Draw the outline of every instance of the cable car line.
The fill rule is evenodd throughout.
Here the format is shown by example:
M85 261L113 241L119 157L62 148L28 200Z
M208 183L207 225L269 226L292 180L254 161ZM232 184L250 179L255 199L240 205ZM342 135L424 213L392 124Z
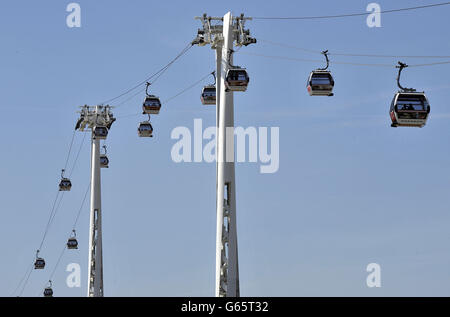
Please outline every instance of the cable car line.
M38 249L41 249L43 245L45 239L52 220L55 209L56 208L60 192L58 191L52 206L47 224L44 231L43 238L42 238Z
M398 59L405 58L416 58L433 59L437 59L450 58L450 55L441 55L443 56L435 55L393 55L373 54L351 53L335 53L331 52L327 55L334 56L362 57L385 58L394 58ZM321 54L321 51L295 46L289 44L271 41L263 39L257 38L258 42L266 43L275 46L284 47L297 50L315 54Z
M89 184L86 190L79 208L74 222L72 227L71 232L75 231L77 223L78 223L79 217L84 206L90 189L91 185L90 181ZM67 244L65 244L63 249L60 254L56 263L48 279L51 281L55 273L66 250L67 248L68 250ZM40 289L38 295L42 293Z
M70 179L76 166L76 164L78 160L80 154L85 141L86 133L84 133L83 136L82 141L78 150L77 153L76 157L73 164L72 163L72 167L70 171L69 177Z
M176 61L188 51L193 45L192 43L189 43L179 54L166 65L159 70L155 73L149 76L144 80L138 83L138 84L122 93L117 96L100 103L101 104L107 104L133 91L152 79L152 78L156 77L153 82L154 82Z
M77 213L77 215L75 219L74 223L72 227L72 230L75 230L76 226L78 222L79 218L80 215L84 205L90 189L91 185L90 181L89 184L84 195L81 205Z
M191 49L193 45L191 42L182 52L162 69L156 76L152 81L152 83L156 82L162 75L174 62L188 51L189 51L190 47ZM150 80L146 80L147 83Z
M31 262L30 266L29 266L25 272L25 273L20 281L14 290L11 294L10 297L12 297L20 288L25 279L29 273L28 272L28 271L32 271L33 269L34 264ZM34 262L34 258L33 256L33 260Z
M203 77L199 80L193 84L184 89L180 92L173 96L172 96L165 100L160 103L165 104L166 104L172 100L185 92L190 89L197 85L211 74L212 73L209 73ZM144 92L145 92L146 88L143 88L143 89L134 94L127 99L123 101L116 106L114 107L118 108L120 106L121 106L135 97ZM137 113L139 114L128 115L116 117L118 118L122 118L131 116L135 116L142 113Z
M182 94L189 90L193 88L203 81L212 74L211 73L210 71L208 74L204 76L200 79L195 82L182 90L176 94L162 101L162 105L164 105L168 103ZM138 113L119 116L116 118L124 118L137 116L142 114L142 112Z
M58 267L67 247L65 244L63 249L59 255L57 262L56 262L54 267L52 271L48 280L52 280L53 277L56 271L57 267ZM41 292L40 290L39 294Z
M364 16L372 14L372 12L362 12L360 13L355 13L335 15L319 16L311 16L289 17L252 17L253 20L312 20L325 19L342 18L347 17ZM443 3L439 3L419 6L396 9L385 10L381 10L380 13L390 13L406 11L422 9L441 6L449 5L450 2L445 2Z
M308 62L321 62L321 60L310 59L306 59L290 57L271 55L267 55L256 53L246 52L242 52L242 54L262 57L275 59L295 61ZM362 66L379 67L383 67L394 68L395 66L391 64L384 64L362 63L347 62L335 61L330 61L330 64L340 64L345 65ZM421 64L409 65L409 67L417 67L430 66L446 64L450 64L450 61L442 61L444 62L440 62Z
M115 106L116 109L124 104L125 104L132 99L139 95L140 95L145 92L146 88L142 88L144 89L139 90L135 93Z
M442 61L444 62L439 62L423 64L408 65L408 67L417 67L430 66L446 64L450 64L450 61Z
M40 246L39 250L41 249L45 239L52 224L58 211L59 210L64 196L64 192L63 192L54 211L54 212L49 221L48 226L46 230Z
M74 130L72 136L72 138L70 144L69 149L66 160L64 167L64 169L67 169L67 165L69 160L72 148L75 136L76 130Z
M57 212L59 209L62 202L62 200L64 196L64 192L62 192L62 194L58 202L58 198L60 191L58 191L57 195L53 204L52 210L51 210L50 214L49 219L46 226L43 237L40 244L39 249L39 251L42 247L49 230L52 223L55 217ZM85 139L85 135L84 134L82 142L78 151L76 158L72 167L72 173L75 167Z
M64 190L60 196L61 191L58 190L50 212L48 220L39 246L38 250L39 252L42 248L50 228L60 207L64 196ZM72 166L71 175L75 167L85 139L85 135L84 134L83 139L74 162ZM31 269L29 273L25 273L27 277L24 284L19 296L23 293L24 290L33 269L33 265L30 265ZM73 147L73 143L75 134L73 134L66 161L66 166L67 166L70 156L71 151ZM18 289L20 286L22 284L23 278L19 284ZM18 288L13 292L15 293Z
M163 104L167 104L168 103L182 94L189 90L193 88L202 82L207 78L213 73L215 73L216 72L209 73L194 83L189 86L185 88L181 91L173 96L169 98L164 101L163 100Z
M18 295L18 297L20 297L24 291L25 288L29 280L30 276L33 271L33 266L31 266L31 268L28 273L21 290Z

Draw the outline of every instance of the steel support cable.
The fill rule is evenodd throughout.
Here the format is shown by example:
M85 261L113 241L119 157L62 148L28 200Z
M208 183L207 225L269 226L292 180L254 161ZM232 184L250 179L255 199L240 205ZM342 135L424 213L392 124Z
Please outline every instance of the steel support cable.
M25 272L25 273L14 290L11 294L10 297L12 297L20 288L25 279L28 275L30 270L32 270L34 265L34 263L33 265L34 259L33 257L33 261L30 266L29 266Z
M60 197L60 191L58 190L51 208L48 220L44 230L43 236L40 243L38 250L41 250L51 225L58 209L61 203L64 192ZM24 276L21 280L16 288L13 293L17 291L24 280L24 277L27 276L24 284L20 294L22 294L30 276L33 269L34 263L34 257L33 261L30 267L29 271L27 270ZM68 163L73 145L75 135L75 131L73 132L71 140L65 164L65 170L67 167ZM58 197L60 199L58 202Z
M41 243L38 250L42 250L41 249L44 243L45 239L57 213L61 205L65 192L62 192L61 197L58 202L55 209L55 203L53 206L51 214L45 230L44 233ZM72 167L71 173L71 175L75 167L84 142L85 136L84 134L82 141L82 142L78 151L76 158ZM60 192L58 190L58 196ZM55 201L56 202L57 198Z
M64 248L60 254L56 263L52 271L48 280L45 281L51 281L62 258L66 249L66 245L65 244ZM40 295L42 291L40 289L37 295L38 296ZM45 284L44 287L45 289Z
M62 192L60 200L59 201L56 206L56 202L58 201L58 197L61 192L59 191L58 191L54 202L50 213L49 219L46 226L43 237L42 239L38 250L40 250L42 247L48 232L52 223L61 204L65 192ZM80 146L73 164L71 170L69 177L71 177L72 174L78 160L83 144L85 139L85 135L84 135ZM73 137L72 139L72 144L73 142ZM69 147L72 148L72 145Z
M436 55L394 55L372 54L348 53L335 53L331 52L327 55L334 56L362 57L385 58L397 58L395 59L404 58L416 58L433 59L437 59L450 58L450 55L440 55L442 56ZM271 45L293 49L310 53L319 54L323 54L318 50L314 50L306 48L299 47L284 43L276 42L271 41L258 38L257 39L258 42L266 43Z
M65 170L67 169L67 165L69 160L72 148L74 140L75 134L76 131L74 131L72 135L72 136L70 144L69 149L66 160L64 167L64 171Z
M64 196L64 192L63 191L60 197L60 191L57 192L57 193L50 212L48 221L45 227L44 233L38 249L39 250L43 249L42 248L48 233L51 226L58 210L59 210L62 200ZM72 166L71 172L69 177L70 177L76 165L83 144L84 142L85 136L84 134L83 139L74 162ZM69 158L71 150L73 146L74 137L73 133L71 144L69 150L68 158ZM32 271L33 271L31 268L31 270L28 274L26 281L27 282ZM23 288L20 294L23 292L25 287L23 287ZM67 166L68 160L67 158L66 162L66 166ZM19 285L22 283L20 281ZM30 267L33 267L33 263L32 266Z
M83 136L82 141L79 148L77 152L77 154L71 169L70 171L69 178L71 177L76 166L76 164L78 160L80 154L86 137L86 133L84 133Z
M290 17L253 17L253 20L310 20L325 19L342 18L347 17L364 16L372 14L374 12L362 12L360 13L356 13L336 15L318 16L312 16ZM445 2L443 3L439 3L412 7L396 9L385 10L381 10L380 13L390 13L406 11L422 9L441 6L449 5L450 2Z
M311 62L324 62L321 60L305 59L281 56L267 55L256 53L245 53L243 52L242 54L257 56L268 58L284 60L296 61ZM336 61L330 61L330 64L336 64L349 65L360 66L381 67L385 67L394 68L395 66L396 65L386 64L382 64L360 63L346 62ZM450 61L444 61L442 62L437 62L433 63L423 64L410 65L409 67L414 67L429 66L445 64L450 64Z
M33 271L33 266L31 266L31 268L28 273L21 290L18 295L19 298L23 293L26 286L29 280L30 276Z
M135 98L135 97L144 93L146 89L144 88L140 90L139 90L135 93L115 106L116 109L125 104L129 101Z
M87 188L83 197L81 205L79 209L78 210L74 223L72 227L71 232L73 232L76 228L77 222L78 224L79 217L84 206L90 189L91 185L90 181L89 184ZM63 249L60 254L56 263L48 279L48 280L52 280L53 277L57 269L66 250L67 249L67 245L65 244ZM39 292L38 295L40 294Z
M64 196L64 192L63 192L60 199L55 199L52 210L43 235L41 242L39 246L38 250L41 250L49 230L57 211L60 206L62 199ZM57 196L59 196L59 191L58 194Z
M131 88L122 93L117 96L102 102L99 104L107 104L113 101L118 99L123 96L133 91L152 79L152 78L156 77L155 81L177 60L187 52L193 45L192 43L189 43L179 54L166 65L160 69L160 70L153 74L148 77L147 78Z
M211 73L210 71L207 75L203 76L203 77L192 84L188 86L176 94L161 102L164 105L168 103L182 94L189 90L193 88L203 81L212 74ZM121 118L132 117L137 116L142 114L142 112L139 113L126 115L125 115L117 117L117 118Z
M189 50L193 45L191 44L189 44L183 51L162 70L159 73L151 82L152 84L157 81L172 64Z
M408 67L417 67L430 66L446 64L450 64L450 61L442 61L444 62L439 62L423 64L418 64L408 65Z
M198 85L199 84L203 81L210 76L211 76L211 72L197 81L189 86L185 88L178 93L169 98L162 102L163 104L167 104L168 103L182 94Z
M60 262L64 253L67 248L67 247L65 244L64 247L58 258L57 262L56 262L54 267L52 271L48 280L52 280L53 277Z
M84 195L81 205L79 209L73 225L72 228L72 230L75 230L77 224L79 219L79 217L83 208L87 197L91 186L91 185L90 181L89 184Z
M439 59L450 58L450 55L444 56L446 55L439 56L435 55L429 56L431 55L390 55L370 54L362 54L342 53L331 53L328 55L338 56L359 57L365 57L386 58L394 58L398 59L405 58L413 58L434 59Z

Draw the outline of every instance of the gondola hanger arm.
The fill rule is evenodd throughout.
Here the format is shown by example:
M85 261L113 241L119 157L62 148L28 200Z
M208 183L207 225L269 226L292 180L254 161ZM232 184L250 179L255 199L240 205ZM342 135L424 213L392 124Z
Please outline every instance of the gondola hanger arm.
M406 88L402 86L401 87L400 81L401 73L404 68L408 67L409 66L405 63L401 63L403 62L398 61L398 65L395 67L399 69L397 79L397 84L400 89L404 92L415 92L416 90L417 89L410 88Z
M325 56L326 60L326 66L325 68L321 68L318 70L327 70L329 66L328 50L323 51L321 53Z
M212 73L211 71L211 75L214 77L214 84L213 84L215 87L216 83L216 72L214 71Z
M150 82L146 82L146 95L149 96L151 95L148 93L148 89L151 84Z

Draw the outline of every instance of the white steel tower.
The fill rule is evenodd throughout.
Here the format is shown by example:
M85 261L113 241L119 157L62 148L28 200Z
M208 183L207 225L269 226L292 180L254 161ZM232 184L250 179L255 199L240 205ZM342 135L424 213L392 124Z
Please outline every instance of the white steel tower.
M110 106L97 106L91 107L84 105L80 112L80 117L75 128L83 131L87 128L91 130L91 192L90 215L89 259L88 274L88 297L103 297L104 293L103 284L102 238L101 190L100 155L100 140L105 139L112 124L116 120L113 116Z
M216 209L217 217L216 240L216 270L215 297L240 297L239 284L238 255L236 219L236 201L234 151L234 113L233 92L226 90L225 82L228 69L232 64L233 44L236 40L236 46L248 45L257 41L249 37L249 31L244 29L244 22L251 19L243 15L233 18L229 11L224 17L209 17L205 14L201 17L195 17L202 21L203 29L198 29L198 35L193 43L202 46L209 44L216 50L216 72L217 76L216 97L216 179ZM212 25L210 21L222 21L223 24Z

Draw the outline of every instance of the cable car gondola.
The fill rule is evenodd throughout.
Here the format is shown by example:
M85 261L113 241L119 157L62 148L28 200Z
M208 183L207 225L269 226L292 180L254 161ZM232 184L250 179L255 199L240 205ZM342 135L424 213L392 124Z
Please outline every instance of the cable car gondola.
M73 236L69 237L67 244L67 248L70 249L78 249L78 242L76 238L76 233L74 229L73 232Z
M153 137L153 128L150 122L150 114L149 116L149 120L141 122L138 128L138 133L139 137Z
M400 85L400 77L402 69L407 67L409 65L399 62L399 66L395 66L400 69L397 78L397 84L400 89L393 97L390 108L391 127L421 127L425 126L430 112L430 105L424 92L418 92L414 89L410 88L405 88Z
M335 95L332 92L334 85L334 80L332 76L330 71L327 70L329 65L328 52L327 50L322 52L326 59L327 64L325 68L317 69L312 71L308 77L307 86L307 90L310 96L331 96Z
M240 67L234 66L233 66L228 69L225 80L226 91L246 91L248 86L249 81L249 77L247 73L246 69Z
M143 114L159 114L160 109L161 107L161 103L159 98L154 95L152 95L148 94L148 88L151 84L147 82L146 91L146 97L143 103Z
M107 156L107 154L106 145L103 145L105 152L104 154L100 154L99 160L100 162L100 167L103 168L108 168L109 166L109 160Z
M95 126L93 130L93 138L96 139L106 139L106 138L108 134L108 128L104 126Z
M62 169L61 176L61 180L59 184L59 191L70 191L72 186L70 179L65 177L64 176L65 169Z
M34 264L34 268L37 269L44 269L45 267L45 260L37 255L39 255L39 250L37 250L35 263Z
M211 85L209 86L205 86L202 90L201 97L201 101L203 105L216 105L216 87Z
M216 79L215 72L210 73L214 76L214 84L205 86L203 87L201 95L201 101L203 105L216 105Z
M44 297L53 297L52 283L50 279L49 284L49 286L45 288L43 293Z

